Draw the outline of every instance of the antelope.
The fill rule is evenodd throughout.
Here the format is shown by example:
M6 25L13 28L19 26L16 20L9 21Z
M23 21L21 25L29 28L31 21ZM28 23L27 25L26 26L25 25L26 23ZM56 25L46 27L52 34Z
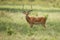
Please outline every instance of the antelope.
M44 17L36 17L38 18L34 17L30 17L29 15L32 10L28 10L30 11L23 11L24 15L25 13L26 20L30 25L31 29L32 28L34 24L42 24L43 27L46 28L46 24L45 26L47 18L48 15Z
M46 25L46 21L48 16L47 14L45 17L36 17L38 18L34 17L30 17L29 15L32 10L29 10L27 11L23 10L23 12L25 15L26 20L30 25L31 29L32 28L34 24L42 24L45 29L46 27L45 23ZM22 6L23 8L21 9L24 9L24 6L23 4ZM31 4L31 9L32 9L32 5Z

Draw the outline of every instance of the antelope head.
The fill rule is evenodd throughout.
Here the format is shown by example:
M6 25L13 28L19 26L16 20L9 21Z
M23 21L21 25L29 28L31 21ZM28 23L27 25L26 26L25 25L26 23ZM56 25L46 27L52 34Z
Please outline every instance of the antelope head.
M31 10L26 10L24 9L24 5L22 5L22 8L23 12L22 10L23 14L28 15L32 10L32 4L31 6Z
M22 12L26 15L31 14L29 13L33 10L26 10L25 12L25 10Z

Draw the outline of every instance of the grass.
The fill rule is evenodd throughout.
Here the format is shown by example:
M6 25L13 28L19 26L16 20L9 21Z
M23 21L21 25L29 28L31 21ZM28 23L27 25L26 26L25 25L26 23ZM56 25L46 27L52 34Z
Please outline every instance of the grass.
M23 5L0 5L0 10L12 12L21 12L24 8L24 10L31 10L35 11L48 12L60 12L60 8L48 7L46 7L38 5L32 5L32 7L31 9L31 5L24 5L24 7L23 9Z
M44 27L41 25L34 25L33 29L32 27L31 29L28 23L27 23L25 19L25 15L21 12L11 13L13 12L0 11L0 40L60 40L60 18L59 20L60 16L60 13L58 12L53 13L45 12L38 12L40 13L36 12L37 13L40 14L38 16L44 15L44 14L48 13L48 15L49 15L46 23L47 27L45 30ZM10 31L8 29L9 27L12 31L13 32L12 35L8 35L7 31ZM33 16L36 16L36 14L35 15L33 14L31 14L35 12L32 12L30 15L30 16L34 15ZM2 15L3 12L4 15Z

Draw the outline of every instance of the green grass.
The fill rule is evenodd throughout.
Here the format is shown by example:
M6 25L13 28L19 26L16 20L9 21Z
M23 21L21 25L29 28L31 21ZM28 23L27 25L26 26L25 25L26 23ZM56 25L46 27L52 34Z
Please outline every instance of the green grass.
M1 12L0 10L0 40L60 40L60 13L58 12L54 13L44 12L36 12L37 13L40 14L38 16L44 15L44 14L48 13L49 17L48 15L47 23L46 21L47 28L45 30L44 27L41 25L34 25L33 29L32 27L31 29L28 23L27 23L25 19L25 15L23 13L19 12L14 13L10 12L3 11ZM12 35L8 35L7 30L8 32L8 28L10 28L12 31L13 32ZM36 13L35 12L32 12L30 15L31 16L36 16L36 14L32 14L32 13ZM2 14L3 12L3 16Z
M35 11L48 12L60 12L60 8L48 7L46 7L38 5L33 5L31 9L31 5L24 5L24 8L23 5L0 5L0 10L2 10L12 12L21 12L23 10L31 10Z

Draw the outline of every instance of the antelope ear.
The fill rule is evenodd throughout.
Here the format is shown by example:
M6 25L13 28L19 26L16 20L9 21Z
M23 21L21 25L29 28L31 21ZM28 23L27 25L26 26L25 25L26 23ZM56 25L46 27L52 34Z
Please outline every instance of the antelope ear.
M25 14L25 11L22 11L23 14Z

